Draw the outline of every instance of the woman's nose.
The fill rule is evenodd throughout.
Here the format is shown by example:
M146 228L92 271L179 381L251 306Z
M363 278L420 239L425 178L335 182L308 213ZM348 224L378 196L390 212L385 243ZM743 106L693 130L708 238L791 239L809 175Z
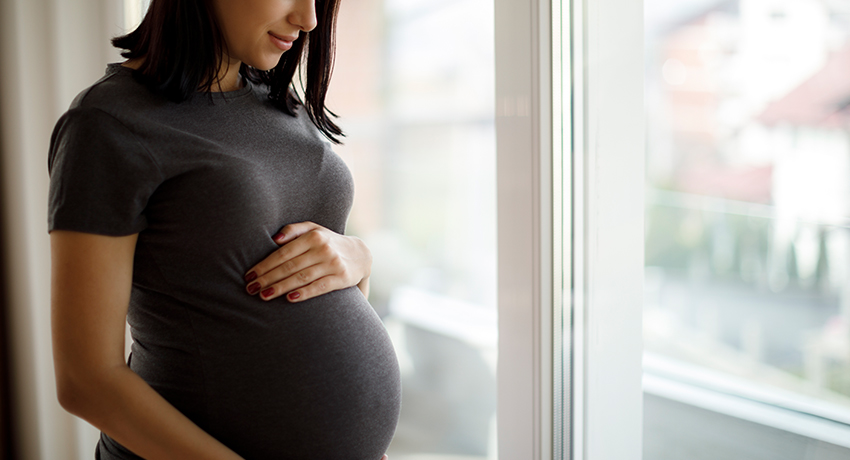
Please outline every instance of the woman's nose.
M290 23L298 27L302 32L308 32L314 29L317 25L317 21L315 4L315 0L296 0L296 4L294 9L289 15L288 20Z

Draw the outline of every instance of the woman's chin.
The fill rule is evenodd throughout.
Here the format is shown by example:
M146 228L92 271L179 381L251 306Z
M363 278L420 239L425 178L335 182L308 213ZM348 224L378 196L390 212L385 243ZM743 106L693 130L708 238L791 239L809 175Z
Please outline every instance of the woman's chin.
M247 65L261 71L268 71L274 69L278 64L282 58L284 53L280 53L273 56L265 57L254 62L244 61Z

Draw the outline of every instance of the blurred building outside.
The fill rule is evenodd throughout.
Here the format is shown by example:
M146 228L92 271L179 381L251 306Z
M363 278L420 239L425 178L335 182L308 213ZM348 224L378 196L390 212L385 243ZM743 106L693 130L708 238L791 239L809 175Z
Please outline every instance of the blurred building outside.
M850 419L850 135L850 3L841 1L777 0L734 0L710 2L695 0L678 18L647 30L647 99L648 115L645 304L644 326L648 369L655 365L663 368L673 362L690 363L774 393L780 393L814 411L848 423ZM646 9L669 7L669 1L647 0Z

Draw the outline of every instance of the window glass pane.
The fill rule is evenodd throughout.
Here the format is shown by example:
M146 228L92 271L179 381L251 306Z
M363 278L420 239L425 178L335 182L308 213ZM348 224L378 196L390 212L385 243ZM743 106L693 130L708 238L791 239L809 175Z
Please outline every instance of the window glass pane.
M644 316L645 370L649 374L673 377L739 395L850 423L850 131L850 3L837 1L775 0L645 0L647 138L645 312Z
M356 184L355 207L349 222L349 232L363 237L374 253L371 302L383 317L396 346L403 372L403 400L400 424L389 454L392 459L479 459L495 454L496 279L493 6L488 0L461 0L437 3L421 0L364 0L356 3L342 2L339 21L337 59L329 102L348 134L344 145L336 149L352 168Z

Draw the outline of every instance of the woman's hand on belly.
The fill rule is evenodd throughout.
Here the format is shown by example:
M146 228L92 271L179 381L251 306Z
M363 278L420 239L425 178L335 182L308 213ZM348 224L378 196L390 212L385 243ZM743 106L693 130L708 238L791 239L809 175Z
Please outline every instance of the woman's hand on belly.
M368 279L370 274L372 258L369 250L359 238L339 234L312 222L303 222L285 226L272 239L282 246L249 270L245 277L247 292L252 295L259 294L262 299L269 300L285 295L290 302L298 302L330 292L357 285L368 296Z

